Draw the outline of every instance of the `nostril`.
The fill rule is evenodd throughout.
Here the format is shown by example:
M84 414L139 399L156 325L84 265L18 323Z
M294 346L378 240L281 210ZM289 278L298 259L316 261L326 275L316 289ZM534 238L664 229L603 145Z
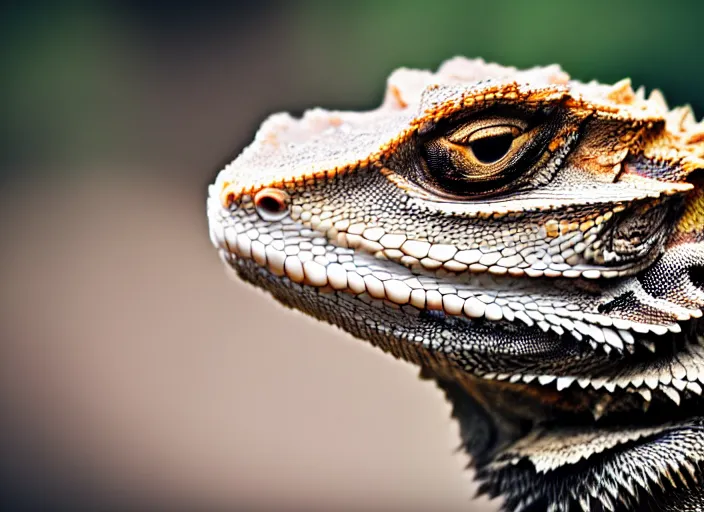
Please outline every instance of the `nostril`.
M266 188L257 192L254 198L254 202L257 212L262 219L269 221L275 221L284 218L289 212L289 206L290 200L288 195L284 190L273 188Z
M284 210L285 206L283 203L276 198L271 196L265 196L261 197L257 203L257 207L266 211L274 214L279 213Z

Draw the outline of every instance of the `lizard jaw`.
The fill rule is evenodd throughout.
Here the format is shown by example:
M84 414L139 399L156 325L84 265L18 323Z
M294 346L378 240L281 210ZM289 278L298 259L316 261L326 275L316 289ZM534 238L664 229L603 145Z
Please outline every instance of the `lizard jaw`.
M506 322L525 327L534 327L561 336L566 333L593 346L616 351L632 350L635 338L644 334L664 335L669 332L678 333L682 329L678 323L702 316L700 309L692 301L682 305L676 298L660 301L659 309L669 314L657 318L632 320L601 312L610 301L630 291L644 301L653 300L634 280L627 286L614 282L598 296L579 287L575 280L553 280L546 284L539 280L525 279L488 274L454 273L442 268L434 270L418 267L409 268L397 262L379 258L366 251L337 245L320 232L313 230L287 215L275 221L262 219L247 200L224 209L216 193L216 187L212 187L208 207L211 240L227 264L236 267L241 260L251 260L275 276L286 277L293 282L325 291L338 291L358 298L384 302L409 314L416 314L422 311L440 311L446 315L490 322Z

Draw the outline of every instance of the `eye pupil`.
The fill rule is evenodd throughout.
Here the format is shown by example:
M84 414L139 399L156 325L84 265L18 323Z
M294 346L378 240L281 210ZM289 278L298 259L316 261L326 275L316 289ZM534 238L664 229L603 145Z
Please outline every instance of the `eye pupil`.
M514 138L512 134L508 133L506 134L483 138L473 141L469 145L475 157L482 163L487 164L491 164L500 160L507 154L511 147Z

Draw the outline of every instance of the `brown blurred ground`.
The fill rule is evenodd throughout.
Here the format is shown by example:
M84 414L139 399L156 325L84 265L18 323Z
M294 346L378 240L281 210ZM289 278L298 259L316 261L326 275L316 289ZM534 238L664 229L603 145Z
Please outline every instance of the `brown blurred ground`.
M208 239L203 212L203 192L157 182L134 184L118 179L91 179L85 184L46 182L14 190L13 198L3 204L5 251L0 272L3 285L0 300L3 340L0 356L0 396L5 470L14 478L44 477L30 485L60 485L65 493L99 492L98 502L188 504L217 506L223 509L270 508L281 510L480 510L478 503L468 502L474 488L463 468L467 458L452 452L457 443L457 426L449 420L449 407L430 383L417 381L415 369L298 314L284 310L253 288L227 280Z
M281 308L262 293L228 279L208 238L205 211L206 186L229 155L248 143L261 119L277 108L302 108L337 97L342 107L355 95L353 83L311 85L311 74L325 75L325 70L313 67L310 74L299 73L279 47L289 28L275 12L253 12L232 31L220 31L190 40L141 28L103 48L111 60L91 62L87 69L60 54L87 41L58 39L60 64L88 75L66 78L60 91L41 97L48 108L57 103L67 117L58 119L44 112L30 128L44 153L24 163L25 171L4 185L0 199L0 228L4 234L0 262L0 498L6 505L139 508L188 508L311 510L492 510L470 500L475 490L464 454L455 453L458 429L439 390L416 378L417 370L325 326ZM44 136L47 122L56 124L57 153L52 153L54 139ZM281 37L277 42L261 36L264 29ZM85 79L96 82L84 94ZM383 82L366 85L381 91Z
M699 33L704 6L701 2L594 2L556 4L550 0L525 2L439 1L279 2L257 1L224 3L142 2L65 2L38 6L28 1L0 11L0 119L0 422L0 509L29 505L130 509L137 507L306 510L496 510L496 503L469 500L475 489L463 455L455 453L458 426L449 419L450 409L434 386L416 379L416 370L332 329L280 308L263 294L227 279L206 232L205 189L221 165L248 143L261 120L271 112L320 106L345 109L373 108L381 99L385 76L398 65L432 67L457 53L523 66L560 62L574 77L612 82L630 75L635 85L660 86L673 103L691 102L699 116L704 105Z

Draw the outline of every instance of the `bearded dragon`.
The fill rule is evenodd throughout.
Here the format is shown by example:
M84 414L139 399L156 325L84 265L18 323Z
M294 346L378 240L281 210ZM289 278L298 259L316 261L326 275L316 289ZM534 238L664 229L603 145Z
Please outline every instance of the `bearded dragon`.
M704 302L704 128L687 107L669 109L660 91L633 90L629 79L610 85L574 81L556 65L523 70L456 57L434 72L401 68L390 75L382 106L368 112L309 110L299 120L280 112L264 121L252 144L218 174L207 201L210 237L226 266L240 278L270 293L278 302L336 326L394 356L419 365L421 377L434 380L449 400L460 426L461 446L470 456L483 492L502 497L505 511L704 510L704 399L704 328L701 319Z

